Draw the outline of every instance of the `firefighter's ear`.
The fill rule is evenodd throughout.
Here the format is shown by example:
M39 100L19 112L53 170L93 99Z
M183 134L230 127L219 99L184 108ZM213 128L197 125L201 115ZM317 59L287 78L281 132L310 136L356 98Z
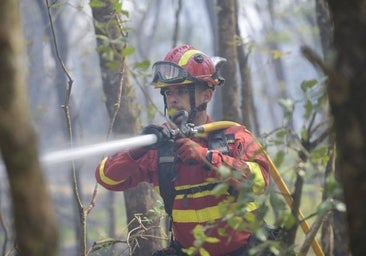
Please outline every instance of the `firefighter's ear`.
M204 92L204 100L205 102L209 102L212 98L213 96L213 92L215 92L211 89L206 89Z

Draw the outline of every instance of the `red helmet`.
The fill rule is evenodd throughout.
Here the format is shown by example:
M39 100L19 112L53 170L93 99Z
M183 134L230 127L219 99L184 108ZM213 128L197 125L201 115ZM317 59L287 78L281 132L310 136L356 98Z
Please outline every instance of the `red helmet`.
M175 84L191 84L198 81L205 81L209 87L213 87L217 85L221 85L223 83L223 79L219 77L214 63L206 54L190 45L182 45L174 48L168 52L163 61L156 62L153 66L154 77L153 82L157 88L161 88Z

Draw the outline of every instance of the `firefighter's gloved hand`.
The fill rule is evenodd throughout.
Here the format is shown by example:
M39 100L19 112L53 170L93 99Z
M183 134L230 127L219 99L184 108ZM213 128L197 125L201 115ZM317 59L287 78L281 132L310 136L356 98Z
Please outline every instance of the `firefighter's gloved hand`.
M155 134L157 137L157 142L154 144L146 147L149 149L156 149L160 147L171 138L171 135L168 129L169 128L163 127L165 126L160 126L152 124L149 125L143 128L142 134L146 135L149 134Z
M206 158L206 155L208 151L208 148L202 146L192 140L188 138L180 138L175 141L175 148L177 155L183 162L191 165L193 164L204 163Z

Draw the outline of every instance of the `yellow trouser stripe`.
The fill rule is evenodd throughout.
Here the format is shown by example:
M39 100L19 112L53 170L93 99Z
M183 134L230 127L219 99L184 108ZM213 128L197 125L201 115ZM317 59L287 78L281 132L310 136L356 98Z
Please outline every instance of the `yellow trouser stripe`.
M116 185L121 183L125 181L125 179L123 179L119 181L114 180L106 176L105 177L104 171L104 167L106 162L108 158L109 157L105 157L101 162L99 168L99 175L103 183L104 183L108 185Z
M189 50L187 51L186 51L180 59L178 63L179 66L183 66L186 65L192 55L197 54L197 53L205 55L204 53L198 50Z
M265 187L265 181L260 168L259 164L254 162L246 162L249 167L251 172L254 176L254 181L253 192L257 194L263 193L263 191Z
M173 209L173 213L172 214L174 222L181 223L198 223L207 222L215 220L222 218L225 214L219 206L223 204L221 204L214 206L205 208L200 210L179 210ZM247 204L246 208L248 212L250 212L256 209L257 209L257 204L254 202L252 202ZM234 203L232 204L236 204L238 203Z

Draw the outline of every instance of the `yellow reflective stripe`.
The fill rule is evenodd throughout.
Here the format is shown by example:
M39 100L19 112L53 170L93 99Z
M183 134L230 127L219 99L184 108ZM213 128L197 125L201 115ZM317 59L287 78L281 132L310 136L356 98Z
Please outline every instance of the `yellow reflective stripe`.
M215 220L222 218L225 214L220 208L220 204L215 206L205 208L200 210L179 210L173 209L173 213L172 214L174 222L179 223L200 223L207 222ZM248 212L250 212L254 210L258 207L256 203L252 202L247 204L246 208ZM236 204L238 203L234 203L232 204ZM225 205L227 204L226 202Z
M218 205L210 207L199 210L175 210L174 208L172 214L174 222L179 223L199 223L206 222L218 219L222 217L222 215L219 210L219 206Z
M188 194L184 195L185 194L180 194L176 195L176 199L181 199L185 197L192 198L199 198L207 196L212 196L212 190L203 190L205 191L200 191L192 194ZM218 182L206 182L195 185L196 186L188 185L176 186L176 191L178 192L182 190L189 189L193 189L198 187L202 187L211 184L215 184Z
M259 164L254 162L246 162L246 163L249 167L251 172L254 176L254 181L253 192L257 194L263 193L264 187L265 189L265 181L260 168Z
M191 56L198 53L204 55L205 55L204 53L198 50L189 50L187 51L186 51L180 59L178 63L179 66L183 66L187 64Z
M108 185L116 185L121 183L125 181L125 179L119 180L121 181L116 181L106 176L105 177L104 170L105 164L108 158L109 157L105 157L101 162L99 168L99 175L102 182Z

